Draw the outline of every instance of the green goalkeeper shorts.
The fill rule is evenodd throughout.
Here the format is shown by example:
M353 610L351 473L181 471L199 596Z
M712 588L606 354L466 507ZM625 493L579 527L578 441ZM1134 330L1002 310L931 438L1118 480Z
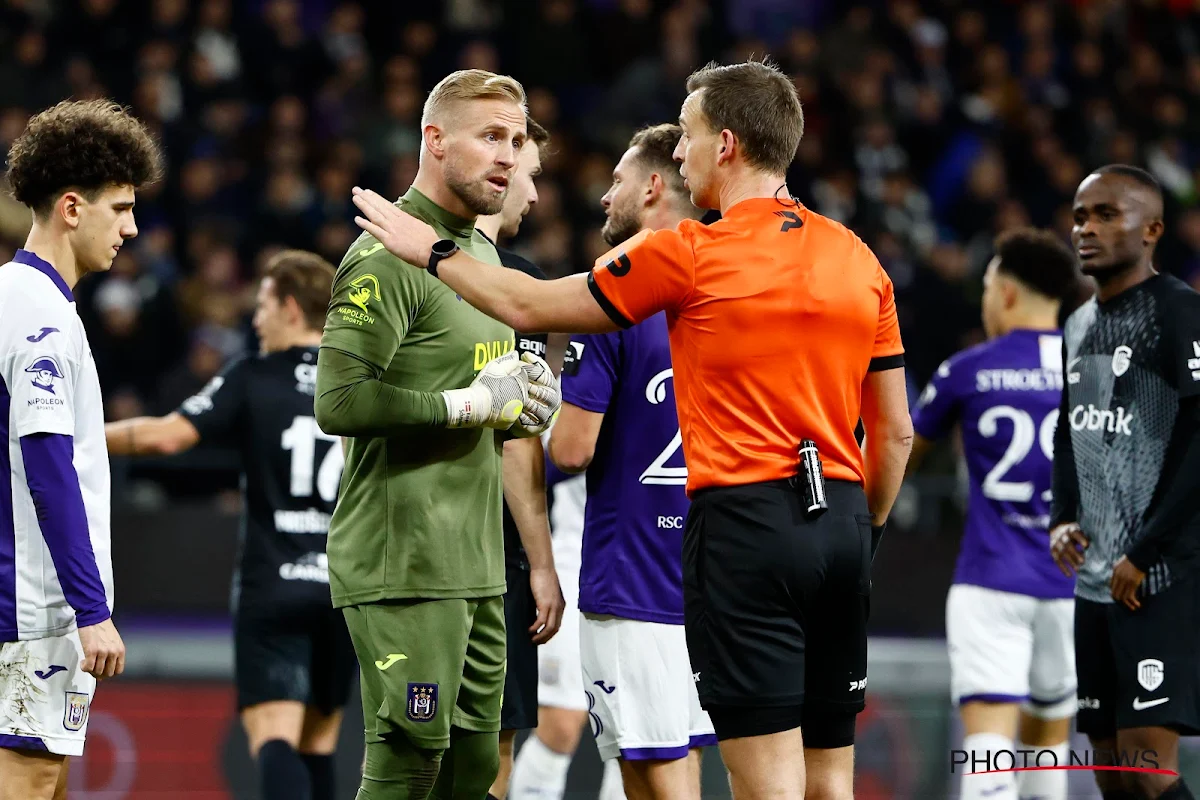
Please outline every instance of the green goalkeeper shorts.
M451 726L478 732L499 732L506 665L506 639L503 596L480 599L451 599L388 601L350 606L343 609L360 666L362 701L366 743L379 742L391 734L402 733L418 748L445 749L449 746Z

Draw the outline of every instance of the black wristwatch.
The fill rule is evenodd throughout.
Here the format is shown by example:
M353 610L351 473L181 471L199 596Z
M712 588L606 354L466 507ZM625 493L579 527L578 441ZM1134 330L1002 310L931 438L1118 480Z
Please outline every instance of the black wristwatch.
M432 246L430 258L426 269L431 276L437 277L437 267L440 261L453 255L461 249L453 240L447 239L441 239Z

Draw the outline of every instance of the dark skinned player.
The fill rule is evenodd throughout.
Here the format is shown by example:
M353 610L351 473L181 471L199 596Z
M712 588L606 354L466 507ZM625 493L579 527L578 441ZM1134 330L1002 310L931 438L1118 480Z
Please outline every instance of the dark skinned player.
M1110 165L1086 177L1075 194L1072 239L1083 272L1095 279L1098 294L1070 315L1064 330L1064 393L1055 440L1051 552L1064 572L1077 571L1075 630L1079 706L1077 725L1097 750L1131 755L1154 750L1159 769L1179 772L1178 737L1200 733L1200 577L1196 574L1200 541L1200 296L1178 279L1154 270L1153 253L1164 229L1162 190L1150 174L1127 165ZM1095 773L1104 800L1194 797L1179 775L1109 771Z

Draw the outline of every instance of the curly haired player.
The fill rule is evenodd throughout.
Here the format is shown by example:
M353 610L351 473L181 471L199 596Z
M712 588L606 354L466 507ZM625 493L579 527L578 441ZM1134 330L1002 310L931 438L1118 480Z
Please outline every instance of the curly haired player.
M133 211L136 190L160 176L160 151L142 124L119 106L100 100L61 103L34 116L8 153L7 177L14 197L33 211L33 224L26 243L0 271L0 424L6 446L0 455L0 543L0 799L66 798L66 757L82 755L95 681L122 673L125 647L112 621L112 573L109 524L110 477L103 425L103 406L96 368L71 290L85 274L107 271L124 242L138 235Z

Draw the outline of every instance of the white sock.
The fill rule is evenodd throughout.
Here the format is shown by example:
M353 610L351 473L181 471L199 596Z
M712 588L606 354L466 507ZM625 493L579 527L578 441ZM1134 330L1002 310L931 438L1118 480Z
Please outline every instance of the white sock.
M527 800L532 797L541 800L562 800L572 756L558 753L547 747L534 732L526 739L514 760L508 796L512 800Z
M1017 800L1016 773L1006 772L995 774L966 774L973 771L982 772L995 769L1008 769L1016 765L1009 762L1013 758L1014 742L1003 735L992 733L981 733L966 737L963 746L967 754L967 763L962 766L961 800Z
M1068 787L1068 772L1064 770L1036 770L1018 773L1018 794L1021 800L1066 800ZM1034 759L1038 751L1053 751L1057 759L1057 763L1047 754L1043 755L1038 763L1030 766L1052 766L1056 763L1060 766L1067 765L1069 757L1069 742L1065 741L1052 747L1037 747L1021 744L1020 749L1035 751Z
M626 800L620 768L620 760L615 758L605 762L602 782L599 793L599 800Z

